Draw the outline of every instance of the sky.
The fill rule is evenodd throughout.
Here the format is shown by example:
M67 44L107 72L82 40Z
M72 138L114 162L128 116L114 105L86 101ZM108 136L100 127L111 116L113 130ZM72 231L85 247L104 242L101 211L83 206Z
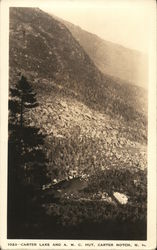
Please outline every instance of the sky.
M61 18L79 26L84 29L92 33L96 34L105 40L111 41L122 45L129 48L138 50L144 53L148 52L149 45L151 37L151 28L152 2L155 1L147 0L109 0L94 0L87 1L89 0L80 1L82 0L63 0L57 1L51 1L42 5L41 9L51 14L53 14Z

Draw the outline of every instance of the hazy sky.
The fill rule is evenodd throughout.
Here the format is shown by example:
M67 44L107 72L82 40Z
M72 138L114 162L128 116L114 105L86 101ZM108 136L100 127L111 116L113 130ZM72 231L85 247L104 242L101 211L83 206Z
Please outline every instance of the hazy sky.
M75 24L88 31L96 34L106 40L121 44L123 46L139 50L147 53L148 48L150 40L150 26L152 11L152 0L138 0L140 1L132 0L94 0L87 1L89 0L80 1L82 0L63 0L57 1L51 1L47 4L43 5L42 9L47 12L51 13L68 21Z

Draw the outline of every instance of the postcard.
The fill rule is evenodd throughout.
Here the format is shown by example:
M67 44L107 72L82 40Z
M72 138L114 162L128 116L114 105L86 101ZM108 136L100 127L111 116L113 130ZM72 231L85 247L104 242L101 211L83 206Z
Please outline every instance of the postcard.
M156 249L156 56L156 3L152 0L147 1L101 0L94 1L90 0L80 1L76 0L46 1L23 1L1 0L1 83L0 88L1 100L1 130L0 143L1 161L0 188L2 201L1 206L1 235L0 244L2 249L139 249Z

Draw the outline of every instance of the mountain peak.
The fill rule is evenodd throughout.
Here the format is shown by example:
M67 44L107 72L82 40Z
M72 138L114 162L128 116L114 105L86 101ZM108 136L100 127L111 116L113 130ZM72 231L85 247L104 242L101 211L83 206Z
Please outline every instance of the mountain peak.
M62 19L55 16L52 16L57 20L63 23L70 31L75 38L80 44L88 55L93 61L97 67L103 74L113 76L114 78L118 78L122 80L131 84L147 88L148 75L148 68L147 61L148 59L146 55L139 51L124 47L123 45L117 44L113 42L104 40L97 35L87 31L78 26L73 24L68 21Z

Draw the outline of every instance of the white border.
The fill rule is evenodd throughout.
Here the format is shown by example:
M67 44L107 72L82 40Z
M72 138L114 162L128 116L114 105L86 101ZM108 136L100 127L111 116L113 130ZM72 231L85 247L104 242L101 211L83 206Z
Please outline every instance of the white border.
M7 209L6 211L7 203L7 148L8 126L8 76L9 48L8 43L9 39L9 7L17 6L18 7L43 7L47 4L56 3L56 1L50 0L45 1L39 0L26 1L22 0L1 0L1 21L0 29L1 33L0 40L1 62L0 67L1 80L0 89L0 118L1 123L0 126L0 153L1 157L0 160L0 195L1 199L0 220L1 224L0 231L1 240L0 244L3 249L31 249L31 247L20 245L23 243L37 243L37 246L32 247L32 249L104 249L153 249L157 246L156 241L156 1L150 0L143 0L143 2L149 2L148 6L151 10L152 14L150 17L151 24L150 31L151 40L149 50L149 99L148 108L149 112L148 121L148 132L149 136L148 143L148 222L147 241L101 241L69 240L71 241L63 240L7 240L6 236L7 226ZM98 247L98 243L114 244L112 245L114 246ZM39 246L40 243L45 243L50 242L50 247ZM127 246L128 247L122 246L118 247L116 243L123 244L131 244L131 247ZM7 246L10 242L18 243L19 246ZM51 245L56 242L63 244L59 247ZM89 245L89 247L85 246L85 243L93 243L95 246ZM86 0L86 4L89 2L93 4L93 1ZM72 1L69 0L65 0L68 4ZM115 1L111 1L114 3L119 1L118 0ZM63 0L57 1L61 3ZM64 243L68 245L64 247ZM73 242L74 246L70 246ZM105 0L103 1L109 2Z

